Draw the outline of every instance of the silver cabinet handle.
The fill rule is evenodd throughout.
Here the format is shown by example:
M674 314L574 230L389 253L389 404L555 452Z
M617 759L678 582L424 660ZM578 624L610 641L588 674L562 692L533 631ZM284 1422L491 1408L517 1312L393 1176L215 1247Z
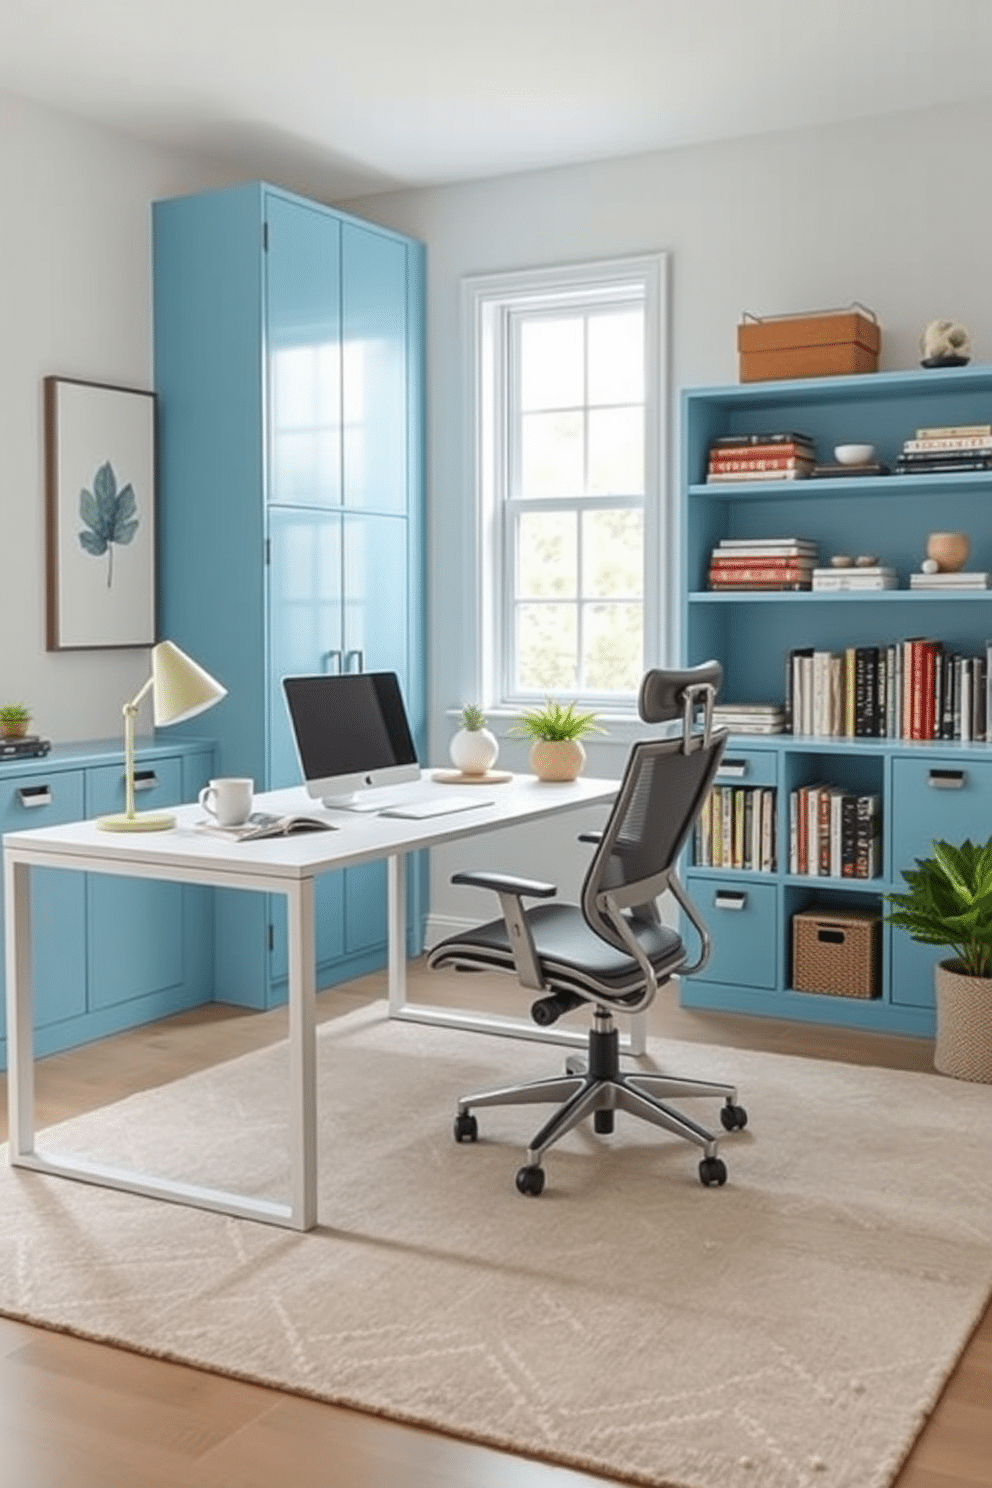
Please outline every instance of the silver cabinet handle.
M746 759L725 759L721 763L716 773L718 778L724 776L742 778L749 773L750 765Z
M748 895L743 891L718 891L714 893L713 902L715 908L727 910L739 911L745 908Z
M50 785L38 785L36 786L26 786L17 788L17 792L21 805L26 808L33 808L51 804L53 799Z
M352 671L350 663L353 658L358 658L358 664L356 669L359 673L364 671L364 651L358 648L347 651L345 659L345 671Z
M941 769L935 768L928 771L928 785L933 788L944 789L960 789L967 783L967 772L962 769Z
M342 673L342 663L343 653L340 648L335 648L324 653L325 665L325 672L330 670L329 662L336 658L336 674Z
M135 791L146 791L156 788L158 783L156 773L154 769L146 769L134 771L134 787Z

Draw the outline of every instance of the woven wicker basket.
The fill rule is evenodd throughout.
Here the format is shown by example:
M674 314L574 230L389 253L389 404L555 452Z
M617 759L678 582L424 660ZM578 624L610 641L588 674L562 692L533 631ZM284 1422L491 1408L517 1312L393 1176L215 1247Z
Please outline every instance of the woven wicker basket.
M793 963L792 988L804 992L867 999L879 996L879 955L881 916L878 911L853 908L839 910L832 906L813 905L792 917Z

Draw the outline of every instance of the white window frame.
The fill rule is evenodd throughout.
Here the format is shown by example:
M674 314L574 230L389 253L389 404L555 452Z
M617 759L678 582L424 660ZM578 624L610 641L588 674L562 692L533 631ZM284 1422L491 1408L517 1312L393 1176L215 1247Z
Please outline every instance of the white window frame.
M510 408L510 319L516 313L588 308L627 296L643 297L645 313L645 434L643 667L658 666L667 655L669 636L667 590L672 574L662 555L671 551L668 442L668 254L661 252L598 262L466 277L462 284L465 371L469 400L467 470L470 488L475 494L473 531L475 593L477 597L475 677L464 681L490 712L515 712L533 700L530 695L515 695L509 686L507 635L513 576L504 571L502 556L510 550L502 531L509 477L506 462L506 433ZM636 697L582 693L577 701L618 717L636 716Z

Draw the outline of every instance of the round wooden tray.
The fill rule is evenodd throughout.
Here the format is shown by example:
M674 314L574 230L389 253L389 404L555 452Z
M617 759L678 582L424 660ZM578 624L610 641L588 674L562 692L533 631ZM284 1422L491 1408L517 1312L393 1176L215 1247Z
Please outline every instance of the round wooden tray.
M483 774L470 774L455 770L438 770L432 773L432 779L437 782L446 784L489 785L509 782L513 777L512 772L504 771L488 771Z

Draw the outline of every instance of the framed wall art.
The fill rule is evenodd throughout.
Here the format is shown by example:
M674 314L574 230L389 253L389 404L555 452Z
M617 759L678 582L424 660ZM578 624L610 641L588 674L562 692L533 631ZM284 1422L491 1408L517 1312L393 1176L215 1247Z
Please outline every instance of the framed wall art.
M45 451L47 516L47 646L49 650L146 647L155 642L155 397L151 392L58 377L44 378Z

